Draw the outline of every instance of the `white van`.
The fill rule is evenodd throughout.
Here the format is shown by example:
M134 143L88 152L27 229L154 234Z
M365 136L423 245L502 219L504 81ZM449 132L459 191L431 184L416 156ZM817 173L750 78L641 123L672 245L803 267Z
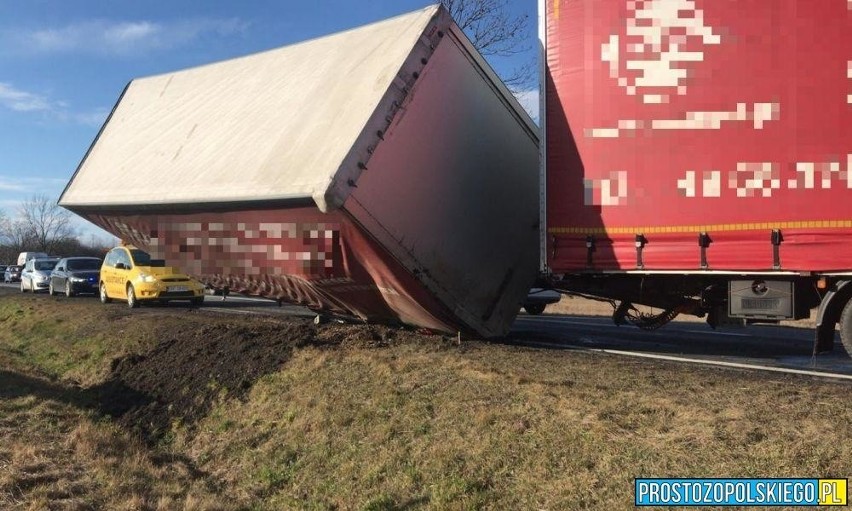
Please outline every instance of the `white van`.
M48 254L41 252L21 252L18 257L17 264L21 266L25 265L27 261L31 259L40 258L45 258L49 257Z

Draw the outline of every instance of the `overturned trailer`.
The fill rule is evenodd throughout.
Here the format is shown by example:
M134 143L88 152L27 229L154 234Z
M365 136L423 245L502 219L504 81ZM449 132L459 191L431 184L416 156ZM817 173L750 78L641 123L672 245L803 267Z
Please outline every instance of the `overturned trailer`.
M536 126L441 6L434 6L365 27L237 59L131 81L62 194L60 204L120 238L141 247L212 286L303 304L318 310L355 315L368 320L400 322L446 331L466 331L489 337L505 334L536 274L538 255L538 143Z

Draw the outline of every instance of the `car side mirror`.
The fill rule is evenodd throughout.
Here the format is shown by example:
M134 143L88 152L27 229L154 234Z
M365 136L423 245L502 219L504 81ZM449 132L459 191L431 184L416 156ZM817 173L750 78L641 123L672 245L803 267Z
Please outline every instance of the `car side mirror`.
M125 270L127 269L127 267L124 263L120 262L117 262L115 266L116 269Z

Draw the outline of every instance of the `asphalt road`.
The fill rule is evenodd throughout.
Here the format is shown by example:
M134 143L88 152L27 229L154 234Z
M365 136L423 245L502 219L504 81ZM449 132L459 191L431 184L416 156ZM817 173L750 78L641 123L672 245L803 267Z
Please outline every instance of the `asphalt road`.
M852 380L852 360L848 357L838 339L833 352L812 357L813 329L768 325L760 325L741 328L730 327L714 330L704 323L675 321L656 331L645 331L631 325L615 326L609 317L594 317L546 314L535 316L522 314L518 316L508 337L503 342L547 349L581 349L628 356L674 357L680 360L752 366L843 375ZM314 318L315 314L304 307L278 304L271 300L231 295L224 301L218 296L206 296L204 307L206 311L227 314L279 314ZM79 297L97 304L97 297ZM0 286L17 288L18 284L0 284ZM172 306L179 307L181 302L177 302Z
M647 354L696 360L842 374L852 376L852 362L837 338L833 353L812 356L814 333L813 329L770 325L756 325L740 328L731 327L714 330L704 323L675 321L655 331L645 331L631 325L616 326L610 318L555 315L530 316L520 315L513 326L512 336L531 344L550 348L585 349L642 355Z

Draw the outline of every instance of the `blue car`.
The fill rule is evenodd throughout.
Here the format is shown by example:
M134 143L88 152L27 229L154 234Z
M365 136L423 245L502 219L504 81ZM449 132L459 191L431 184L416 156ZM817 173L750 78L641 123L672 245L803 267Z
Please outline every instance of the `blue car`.
M102 260L95 257L69 257L59 260L51 274L48 291L52 296L63 292L68 298L78 294L96 294L98 291L99 277Z

